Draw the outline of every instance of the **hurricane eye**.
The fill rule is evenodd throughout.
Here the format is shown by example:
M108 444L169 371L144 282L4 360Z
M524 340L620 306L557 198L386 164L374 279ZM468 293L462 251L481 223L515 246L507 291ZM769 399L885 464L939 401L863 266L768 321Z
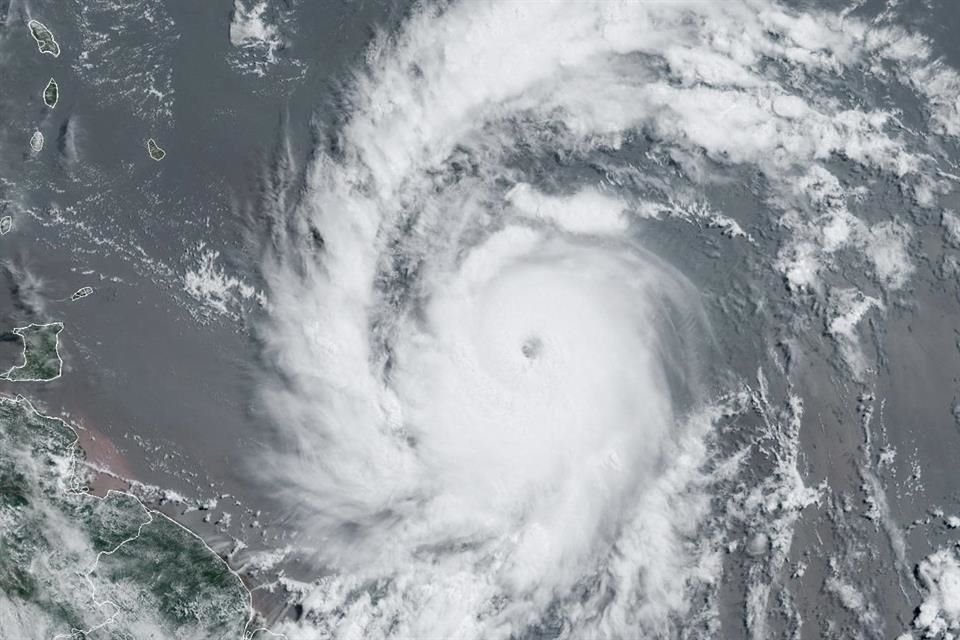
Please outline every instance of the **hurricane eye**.
M543 348L542 340L539 337L533 336L526 339L521 346L521 352L526 359L533 360L538 358L542 352Z

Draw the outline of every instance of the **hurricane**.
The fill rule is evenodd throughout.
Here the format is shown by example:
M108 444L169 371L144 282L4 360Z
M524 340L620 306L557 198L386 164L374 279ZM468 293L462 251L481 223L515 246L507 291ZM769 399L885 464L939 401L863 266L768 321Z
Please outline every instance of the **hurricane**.
M269 301L258 329L264 368L256 402L274 429L251 466L293 524L308 580L301 584L298 616L277 628L291 638L577 638L716 637L722 617L725 558L742 541L753 562L739 579L748 635L769 638L769 623L800 627L792 602L778 590L798 514L823 494L798 471L798 425L805 408L790 373L817 355L793 331L817 324L854 382L875 372L857 327L864 315L881 314L914 269L905 251L914 231L906 216L877 216L870 197L883 192L924 208L952 188L943 145L960 133L955 72L934 57L923 38L882 19L761 0L700 1L502 2L485 1L417 4L397 31L376 35L361 65L334 92L340 118L322 123L302 187L294 200L273 202L273 232L261 267ZM696 228L713 234L707 249L697 250L665 229ZM893 86L919 103L916 113L902 113L883 99ZM755 274L734 303L716 283L740 283L748 269ZM737 363L716 324L740 333ZM777 235L754 235L761 224Z

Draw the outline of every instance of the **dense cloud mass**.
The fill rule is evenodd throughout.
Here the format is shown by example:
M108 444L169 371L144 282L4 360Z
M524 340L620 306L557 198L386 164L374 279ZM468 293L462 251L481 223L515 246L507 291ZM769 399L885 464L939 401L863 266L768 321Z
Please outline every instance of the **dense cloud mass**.
M747 548L770 561L747 577L747 630L763 638L770 586L784 562L797 512L819 498L796 472L798 426L804 403L793 396L781 413L770 408L762 372L746 391L735 375L713 376L722 368L702 292L643 233L642 221L674 219L715 228L749 248L755 240L706 196L710 186L731 181L731 169L750 168L783 238L774 255L757 257L789 292L815 295L827 329L855 379L869 372L856 329L865 314L884 310L881 294L905 287L914 268L905 249L913 231L906 220L865 220L854 205L870 190L866 176L882 176L913 201L926 206L950 188L933 148L876 99L876 82L893 84L923 100L925 130L948 136L960 133L955 73L930 57L925 40L892 26L828 12L799 12L766 0L664 2L464 2L417 9L397 34L377 39L343 96L347 112L313 160L302 199L286 220L265 266L270 312L262 330L269 375L261 401L281 436L262 472L304 532L319 579L303 588L303 618L283 629L290 637L380 638L653 637L716 632L715 597L725 545L717 518L749 524L763 512L768 529ZM711 488L735 474L743 452L715 445L720 420L748 406L765 420L773 464L767 478L722 506ZM880 293L833 285L824 276L841 256L867 274ZM836 92L841 76L856 88Z

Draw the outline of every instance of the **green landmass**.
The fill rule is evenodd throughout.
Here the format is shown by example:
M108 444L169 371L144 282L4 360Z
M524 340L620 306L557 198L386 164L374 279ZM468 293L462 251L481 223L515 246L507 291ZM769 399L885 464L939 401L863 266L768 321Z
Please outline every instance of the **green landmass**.
M15 328L10 334L20 337L24 345L24 360L23 364L15 366L0 375L0 379L12 381L50 381L60 377L62 366L62 360L59 355L59 335L63 329L63 324L59 322L40 325L34 323L24 327Z
M166 153L162 148L161 149L154 139L150 138L147 142L148 153L153 160L158 161L162 160L165 157Z
M59 98L59 89L58 84L55 79L51 78L44 89L43 94L43 102L50 108L54 108L58 102Z
M28 27L32 36L36 42L40 53L47 54L57 57L60 55L60 48L52 32L42 23L32 19L28 21Z
M199 538L166 517L146 509L133 495L110 491L103 499L86 492L90 477L83 452L76 444L76 435L65 422L39 414L26 399L0 397L0 636L22 640L48 640L53 637L120 640L169 639L249 639L250 595L237 576Z

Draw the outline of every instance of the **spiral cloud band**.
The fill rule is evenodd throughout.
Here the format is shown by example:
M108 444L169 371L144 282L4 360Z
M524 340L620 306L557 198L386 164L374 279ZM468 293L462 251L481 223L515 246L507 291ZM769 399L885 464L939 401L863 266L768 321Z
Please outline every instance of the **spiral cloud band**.
M921 199L937 189L919 171L930 160L890 128L892 114L815 94L844 70L885 64L906 85L930 93L955 80L927 63L922 42L832 14L798 14L764 0L669 2L466 2L415 11L397 36L379 38L345 95L349 115L310 166L306 191L265 264L271 310L264 330L265 358L272 373L262 399L280 434L273 465L265 470L313 549L318 579L303 590L304 619L285 630L291 637L509 638L541 629L547 637L630 637L667 635L688 612L693 591L716 580L714 558L696 543L710 500L700 482L711 426L699 379L711 332L696 288L646 242L634 221L667 216L731 223L684 203L729 166L752 165L769 181L769 202L791 234L773 264L791 286L819 288L819 273L838 250L862 254L891 287L902 274L888 258L899 232L872 230L843 207L825 207L816 221L798 218L794 207L842 189L824 164L833 155L894 176ZM932 126L947 130L957 124L950 106L930 96ZM919 88L922 73L939 80Z

